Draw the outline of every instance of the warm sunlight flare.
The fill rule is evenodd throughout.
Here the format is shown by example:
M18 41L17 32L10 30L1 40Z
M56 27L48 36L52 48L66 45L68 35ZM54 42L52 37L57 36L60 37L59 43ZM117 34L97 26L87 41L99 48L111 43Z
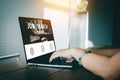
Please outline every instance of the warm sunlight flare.
M44 0L47 2L61 6L69 8L76 10L76 12L79 14L88 12L87 11L88 1L86 0L53 0L55 1L51 0Z
M69 1L71 0L44 0L47 2L51 3L62 6L67 7L69 7Z

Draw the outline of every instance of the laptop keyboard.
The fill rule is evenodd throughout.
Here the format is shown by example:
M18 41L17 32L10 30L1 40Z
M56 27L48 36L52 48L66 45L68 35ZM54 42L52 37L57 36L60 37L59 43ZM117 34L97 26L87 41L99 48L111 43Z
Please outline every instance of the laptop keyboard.
M71 68L77 65L78 67L78 62L74 60L73 61L69 61L65 58L61 57L54 59L50 64L49 59L49 58L51 55L52 54L49 54L42 56L29 61L29 65L40 66L53 67L66 68Z

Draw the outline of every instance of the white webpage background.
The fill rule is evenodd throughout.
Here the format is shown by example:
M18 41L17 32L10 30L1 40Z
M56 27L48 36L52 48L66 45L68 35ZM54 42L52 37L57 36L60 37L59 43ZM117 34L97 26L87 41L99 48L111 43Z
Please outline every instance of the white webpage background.
M55 46L54 41L46 41L44 42L37 43L31 44L26 44L25 47L26 54L27 60L40 56L48 53L51 52L55 51ZM34 50L34 55L31 55L30 50L31 46ZM41 50L41 46L44 46L45 49L43 53ZM50 43L53 47L51 50L50 45Z

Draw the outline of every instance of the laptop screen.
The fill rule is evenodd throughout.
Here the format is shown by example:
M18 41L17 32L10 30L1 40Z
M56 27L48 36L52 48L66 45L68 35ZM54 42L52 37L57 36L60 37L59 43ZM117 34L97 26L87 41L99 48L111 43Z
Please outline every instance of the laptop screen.
M50 20L42 19L35 18L19 17L19 19L21 31L22 36L23 40L24 47L26 55L27 60L30 60L43 55L50 53L55 51L55 44L53 34L52 28Z

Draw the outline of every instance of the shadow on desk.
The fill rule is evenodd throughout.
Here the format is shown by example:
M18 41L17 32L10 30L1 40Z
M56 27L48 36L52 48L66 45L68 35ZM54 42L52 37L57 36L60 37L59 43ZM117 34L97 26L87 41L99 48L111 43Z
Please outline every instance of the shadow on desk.
M88 71L84 68L82 66L78 69L74 69L72 70L68 69L64 69L58 72L57 73L50 76L47 76L49 77L44 80L104 80L100 77L95 75Z

